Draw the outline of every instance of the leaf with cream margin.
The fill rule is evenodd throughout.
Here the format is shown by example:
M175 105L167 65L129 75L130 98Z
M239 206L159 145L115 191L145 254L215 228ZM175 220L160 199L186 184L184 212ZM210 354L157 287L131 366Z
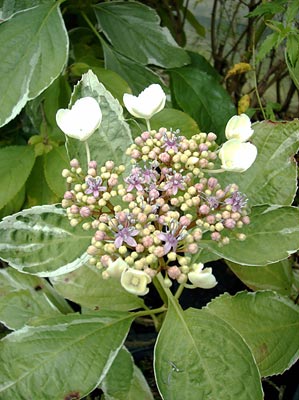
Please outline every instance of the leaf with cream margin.
M58 294L48 282L47 280L36 276L22 273L11 267L0 269L0 321L5 325L11 329L18 329L24 326L31 318L35 317L46 316L61 313L66 314L74 311L64 298Z
M27 101L36 97L54 81L56 77L60 74L66 63L68 56L68 36L59 7L59 2L48 1L30 8L17 12L0 24L0 35L1 39L0 56L1 61L0 66L0 92L7 95L1 96L0 105L0 126L4 125L14 118L22 109L26 105Z
M262 376L268 376L282 373L293 365L299 357L299 307L288 298L271 291L255 292L256 293L241 292L232 297L226 293L217 298L212 300L204 310L211 314L216 316L232 326L244 339L253 353Z
M289 258L275 263L262 266L246 266L227 261L226 262L230 268L244 284L253 290L272 290L282 295L290 295L291 293L293 277L292 276L292 267Z
M236 400L261 400L263 397L258 369L250 349L238 332L222 319L205 311L191 308L183 311L175 301L169 299L169 308L155 345L154 361L155 375L159 390L163 399L213 400L217 399Z
M0 373L0 398L19 400L23 399L40 400L53 400L81 398L85 396L98 386L102 381L117 355L122 347L132 321L132 316L126 313L108 311L110 312L85 315L72 314L36 321L35 326L27 326L6 336L0 343L0 359L2 367Z
M120 284L120 279L112 278L105 280L102 277L102 271L93 266L87 264L72 272L51 278L51 282L58 293L67 299L93 310L99 310L103 309L108 310L113 310L126 311L138 308L142 308L144 305L142 298L127 292Z
M85 264L89 258L86 251L91 239L91 234L83 230L80 225L74 227L70 226L65 210L56 205L46 205L44 206L37 206L4 218L0 225L0 258L8 262L10 266L20 271L43 277L47 277L59 275L76 269Z
M134 363L133 358L127 349L124 346L119 352L117 356L103 381L101 387L105 395L105 400L152 400L154 399L149 387L141 371Z
M219 181L224 186L234 182L239 186L239 190L247 195L250 206L261 204L270 204L291 205L293 201L297 188L297 166L294 157L299 147L299 121L295 120L288 122L277 122L265 121L253 124L254 133L250 140L258 148L258 154L256 159L252 166L246 171L242 173L233 173L227 172L219 175Z
M105 88L98 80L95 74L90 69L74 88L71 100L72 105L77 99L88 96L95 98L99 103L102 113L102 121L99 127L95 132L88 140L91 153L91 159L99 161L103 164L108 160L112 160L117 164L128 163L129 159L125 154L125 150L133 142L128 124L124 121L123 110L119 103ZM75 158L79 160L82 166L86 164L86 152L84 144L77 140L67 137L67 149L70 159Z
M251 221L249 225L244 225L241 232L246 235L246 239L242 241L238 240L234 231L225 235L230 238L229 244L220 247L217 242L211 240L207 240L204 233L203 240L199 243L201 247L217 255L221 258L243 265L248 265L261 266L279 261L285 259L291 254L295 252L299 249L299 227L298 223L299 215L299 210L297 207L285 206L270 206L265 205L261 206L256 206L252 208L250 216ZM200 253L198 259L193 262L200 261Z

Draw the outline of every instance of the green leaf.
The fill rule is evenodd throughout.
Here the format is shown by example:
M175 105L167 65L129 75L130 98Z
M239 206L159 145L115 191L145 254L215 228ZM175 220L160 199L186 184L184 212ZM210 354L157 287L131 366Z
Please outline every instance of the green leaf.
M290 295L292 287L292 269L290 261L287 259L279 262L263 266L243 266L227 261L229 267L237 276L244 284L253 290L273 290L282 295Z
M23 399L40 400L55 400L81 398L89 393L100 384L121 348L133 318L126 313L115 313L109 312L109 314L72 315L62 316L43 321L41 326L26 327L7 336L0 343L0 357L2 367L0 373L0 398L19 400Z
M125 153L126 148L132 143L132 139L129 127L123 117L123 110L119 103L105 88L98 80L95 74L91 70L83 75L81 81L75 86L71 101L73 103L79 98L87 96L93 97L99 102L102 113L102 121L100 126L88 140L91 151L91 160L100 160L103 164L108 160L113 160L116 164L127 163L128 159ZM70 159L76 158L80 161L82 165L86 164L86 154L84 144L76 139L67 138L67 147Z
M166 108L161 111L152 117L150 121L151 128L158 131L162 126L170 130L171 129L175 131L179 129L181 134L189 139L200 131L198 126L196 122L187 114L179 110L174 109L170 108ZM132 134L134 137L139 136L142 132L147 130L144 120L138 120L138 124L134 119L129 120Z
M229 234L230 243L221 247L214 241L202 240L201 247L206 248L219 256L219 258L224 258L230 261L243 265L250 265L261 266L279 261L285 259L299 248L299 227L298 223L299 213L299 208L288 206L257 206L252 208L251 220L250 224L242 228L242 233L246 234L246 239L243 241L238 240L233 233Z
M257 159L249 169L243 173L224 173L219 176L219 181L224 185L234 182L239 185L239 190L247 195L250 205L265 204L270 204L291 205L295 195L297 187L297 168L294 156L298 150L299 136L299 121L295 120L291 122L276 122L264 121L253 125L254 130L254 134L252 138L252 143L256 145L258 152Z
M256 57L257 61L258 62L262 61L272 49L278 47L281 42L282 42L283 38L283 36L279 33L281 32L274 31L273 33L269 34L259 47L258 52Z
M2 189L0 192L0 210L20 192L28 177L34 164L35 156L32 147L28 146L8 146L0 149L0 164L1 176L0 180Z
M4 218L5 216L10 215L14 213L19 211L22 207L24 203L25 199L25 184L20 190L0 211L0 220Z
M46 280L38 277L27 274L21 273L11 267L0 269L0 321L10 329L19 329L29 322L30 318L41 316L49 316L55 314L68 313L73 311L66 301L56 293Z
M235 108L228 94L223 88L216 78L210 75L205 71L200 69L196 66L188 66L178 69L173 69L170 71L172 92L176 102L181 109L192 117L198 124L203 132L209 132L211 131L216 133L218 137L217 143L221 143L224 139L224 132L226 124L230 117L235 114Z
M8 18L12 15L18 11L24 10L41 4L41 0L2 0L0 3L2 15L1 17L3 20Z
M48 316L60 314L59 310L55 307L43 293L35 292L28 289L24 289L22 290L14 291L4 296L0 296L0 320L4 325L13 330L22 328L31 318L38 316Z
M144 304L142 299L135 295L129 293L123 289L118 279L112 278L105 280L102 278L102 274L100 270L90 265L85 265L69 273L51 278L51 282L56 290L64 297L85 307L87 307L93 310L113 310L126 311L138 308L142 308Z
M44 4L18 12L9 19L0 24L0 34L1 40L0 57L1 61L0 68L0 92L8 94L5 96L1 96L0 105L0 126L3 126L16 116L25 105L27 101L34 98L52 83L56 77L60 74L67 60L68 54L68 37L59 8L59 2L54 2L50 1Z
M149 7L140 3L134 2L127 3L121 2L111 2L94 5L95 14L102 31L115 49L122 54L136 62L144 65L151 64L167 68L179 67L189 63L189 58L186 52L178 46L170 34L167 28L160 27L160 19L156 11Z
M124 93L131 93L131 90L127 82L119 75L115 72L111 70L99 67L93 65L89 67L86 63L84 68L81 67L82 71L81 75L91 69L93 73L97 76L98 79L106 88L112 95L114 97L122 104L123 102L123 97Z
M128 58L115 51L109 46L104 42L102 42L105 60L105 64L106 68L112 70L120 75L129 85L135 95L137 95L146 87L151 84L156 83L161 84L161 81L158 75L153 72L148 68L142 65L132 61Z
M105 395L105 400L153 400L153 396L143 375L139 368L135 365L132 357L128 351L123 347L119 352L117 356L103 381L101 387Z
M61 173L64 168L69 168L69 160L66 151L65 146L61 146L59 147L54 147L52 151L48 153L44 156L44 172L47 184L56 195L61 198L66 190L66 185L65 178L62 177Z
M179 129L181 134L186 137L189 138L198 133L199 133L199 128L195 120L185 113L179 110L169 108L165 108L160 112L155 115L151 118L150 122L152 129L158 130L162 127L166 127L167 129L171 129L175 130Z
M23 273L22 273L11 267L7 267L0 270L0 274L1 278L0 283L0 295L5 297L8 293L24 290L28 290L33 293L39 292L38 294L48 299L49 304L53 305L53 308L57 308L61 313L69 313L74 311L69 305L65 299L58 294L48 282L47 280L39 277Z
M4 218L0 225L0 257L7 262L13 267L20 271L40 276L53 276L65 273L74 270L87 262L88 256L85 252L91 240L91 234L83 230L79 224L77 227L71 227L67 218L64 210L57 206L51 205L46 206L37 206L20 212L11 216Z
M48 204L52 204L57 203L60 199L50 188L45 177L44 166L44 156L40 156L36 158L36 161L28 179L26 183L26 187L27 201L25 205L27 208L39 205ZM58 176L58 182L60 177L61 173Z
M299 59L298 42L299 34L297 33L298 34L291 33L287 38L286 46L285 59L290 75L297 89L299 89L299 78L298 80L299 72Z
M218 399L237 400L257 400L263 398L258 370L251 352L242 337L223 320L205 311L190 308L186 311L182 311L179 307L174 305L172 300L169 305L169 309L158 337L155 349L155 356L154 365L156 378L159 390L164 399L213 400Z
M298 333L299 323L299 307L295 305L290 299L269 291L252 293L242 292L232 297L227 293L215 299L207 306L206 310L230 324L244 339L252 351L256 360L262 376L266 376L283 373L287 369L299 358L299 337Z

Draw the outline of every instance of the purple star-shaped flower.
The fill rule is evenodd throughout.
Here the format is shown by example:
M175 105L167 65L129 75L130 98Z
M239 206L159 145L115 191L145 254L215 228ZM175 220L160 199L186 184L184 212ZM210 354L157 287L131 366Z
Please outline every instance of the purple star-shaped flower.
M89 177L86 179L86 183L88 187L85 191L85 194L92 194L95 198L99 197L99 193L105 191L106 191L107 187L105 186L101 186L102 182L102 178L98 176L94 178L93 177Z
M179 189L184 190L185 188L183 184L184 182L184 178L181 174L176 172L174 175L170 176L169 174L167 177L168 179L164 187L164 190L167 190L170 194L175 195L176 195Z
M163 137L164 143L161 148L165 148L166 152L167 151L171 149L176 152L178 152L178 149L181 138L180 136L177 136L177 132L171 132L171 134L170 136L165 133L164 133Z
M234 212L240 212L242 208L246 206L247 201L247 197L243 194L237 191L236 191L228 198L224 200L225 204L231 205L233 213Z
M136 241L133 237L137 235L138 235L139 231L133 227L124 227L120 224L118 227L119 231L115 233L115 239L114 243L116 248L119 248L124 242L128 245L132 247L136 247L137 246L137 242Z
M131 192L134 188L135 189L138 191L143 191L143 187L142 184L144 183L144 179L142 171L140 167L136 167L134 168L133 168L130 175L126 178L123 180L128 184L127 191L127 192Z
M175 251L176 251L178 240L171 232L167 232L167 233L162 232L157 235L159 239L165 242L163 249L164 249L164 254L165 254L169 253L172 248L174 252Z
M164 255L168 253L171 249L175 252L179 241L183 239L187 234L185 227L179 227L179 225L177 221L173 220L170 222L170 228L166 227L167 231L158 233L157 235L159 239L165 242L163 249L164 249Z

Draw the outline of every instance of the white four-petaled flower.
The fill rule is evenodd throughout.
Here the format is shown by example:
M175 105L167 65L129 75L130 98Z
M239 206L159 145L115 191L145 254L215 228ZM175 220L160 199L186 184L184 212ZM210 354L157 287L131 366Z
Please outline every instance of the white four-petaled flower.
M245 114L239 114L241 115L236 115L232 117L231 117L226 126L225 131L225 135L228 140L233 139L237 139L241 141L242 142L246 142L252 135L254 131L251 127L251 122L249 117Z
M62 131L68 136L77 139L81 141L86 141L95 131L99 126L102 120L102 114L101 109L98 103L94 98L90 97L84 97L77 100L74 104L71 109L59 109L56 114L56 120L57 124Z
M138 118L142 118L148 121L152 116L160 111L164 108L166 100L166 96L162 88L159 84L152 84L145 89L137 96L131 94L125 93L123 97L123 101L127 109L134 117Z
M122 272L121 279L121 284L128 292L133 294L142 296L148 293L149 289L147 286L151 281L151 279L148 274L141 270L136 270L132 268L127 268Z
M200 263L198 264L193 265L193 269L192 271L188 273L188 278L192 283L195 287L206 289L209 289L214 287L218 284L215 277L212 273L212 268L205 268L204 270L204 264Z
M236 172L243 172L247 170L251 166L255 160L257 155L257 147L250 143L244 143L237 139L231 139L223 144L219 152L219 157L222 163L221 168L227 171Z
M106 271L110 277L119 278L120 278L122 273L125 269L129 267L127 263L121 258L120 257L113 261L110 262Z

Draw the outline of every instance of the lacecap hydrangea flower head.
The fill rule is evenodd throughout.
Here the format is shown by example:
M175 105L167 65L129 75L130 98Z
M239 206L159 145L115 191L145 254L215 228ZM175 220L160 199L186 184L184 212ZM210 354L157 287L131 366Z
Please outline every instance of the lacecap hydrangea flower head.
M98 165L97 161L90 161L86 173L77 160L71 160L70 169L62 171L68 186L62 202L72 226L82 224L83 229L95 231L87 251L90 256L89 262L101 270L104 278L113 277L119 279L122 286L129 292L138 295L145 295L149 290L148 286L157 273L163 273L165 285L170 286L174 280L189 288L213 288L217 283L211 268L204 268L203 264L192 263L192 257L200 251L203 235L222 246L229 243L229 237L232 233L240 240L244 240L245 236L242 232L242 227L250 223L246 195L240 192L237 185L233 184L222 187L217 179L211 175L218 157L217 152L216 135L212 133L199 133L188 139L179 132L162 128L143 132L125 152L131 159L131 166L117 165L111 160L102 165Z

